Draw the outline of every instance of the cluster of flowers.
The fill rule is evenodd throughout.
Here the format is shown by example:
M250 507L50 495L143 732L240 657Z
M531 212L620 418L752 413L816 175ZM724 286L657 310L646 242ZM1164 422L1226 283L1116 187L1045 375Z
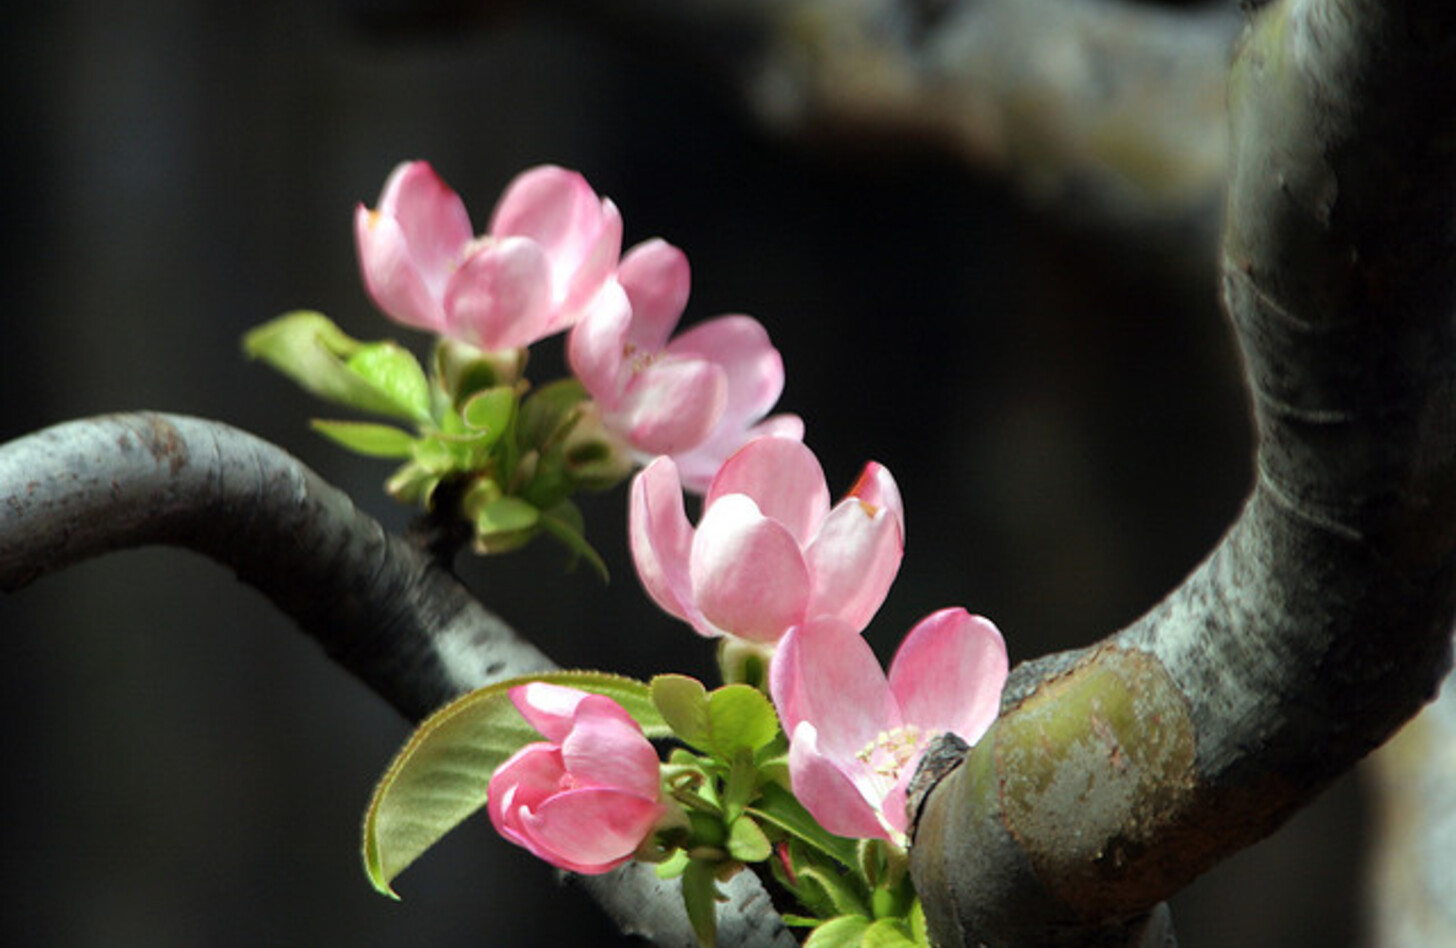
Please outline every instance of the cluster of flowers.
M704 489L723 460L752 436L803 437L803 422L790 414L764 419L785 386L782 360L761 324L745 315L721 315L671 339L689 296L690 272L685 253L660 239L645 241L621 255L622 217L613 202L599 197L579 173L550 165L524 171L505 189L484 235L475 235L463 201L425 161L399 165L389 177L376 208L356 208L355 234L365 285L377 305L394 320L490 351L519 349L567 329L570 367L600 410L603 423L640 459L671 455L696 491Z
M906 788L931 740L948 732L974 744L994 721L1008 667L1004 642L992 622L955 607L938 611L914 625L885 672L861 634L880 607L901 565L905 534L904 506L891 472L872 461L837 504L795 415L767 416L784 388L784 364L761 324L746 315L719 316L672 337L687 302L690 270L683 251L657 238L621 253L622 218L575 172L548 165L529 170L509 184L483 235L475 235L462 200L423 162L409 162L393 171L375 208L358 207L354 227L364 281L373 300L391 318L490 354L521 348L565 330L569 363L607 432L640 469L630 485L630 545L638 576L654 602L703 636L719 640L725 697L679 675L638 684L659 709L645 712L680 741L706 750L700 758L678 752L665 765L635 713L607 694L554 681L524 681L504 693L541 740L525 740L493 763L486 794L488 816L503 836L562 869L599 874L635 858L709 865L717 877L776 851L784 880L796 880L790 836L825 832L903 855L907 844ZM685 491L704 497L696 527L686 513ZM791 815L799 806L818 824L808 829ZM775 805L780 784L797 802ZM466 408L464 418L493 417L484 409ZM767 836L745 812L772 826ZM761 702L768 729L753 714Z

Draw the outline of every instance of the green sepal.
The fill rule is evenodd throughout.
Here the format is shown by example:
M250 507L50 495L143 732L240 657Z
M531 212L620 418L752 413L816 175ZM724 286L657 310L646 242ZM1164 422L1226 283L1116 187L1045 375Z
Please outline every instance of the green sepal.
M701 860L690 860L682 875L681 888L686 914L702 948L716 948L716 912L718 897L716 883L717 863Z
M726 846L728 853L735 859L745 862L763 862L772 855L772 845L761 827L750 816L742 815L729 824Z
M870 920L862 915L848 914L830 920L815 928L804 943L804 948L858 948L862 945L865 933L871 926Z
M431 418L428 380L417 358L410 352L391 340L362 345L346 359L347 368L387 397L404 415L417 421L426 422Z
M519 497L509 496L502 496L480 507L475 514L475 524L478 534L484 537L516 533L533 529L540 519L540 511L533 505Z
M313 429L329 439L347 449L366 456L386 458L407 458L412 455L416 438L413 434L391 425L363 422L315 419L309 423Z
M347 361L365 345L348 336L323 314L312 311L295 311L280 316L249 331L243 338L243 349L249 357L262 360L307 391L325 400L364 411L410 421L418 421L416 411L398 404L392 396L349 368Z
M569 550L573 556L585 560L605 583L610 581L610 573L605 561L586 539L584 533L584 519L576 505L569 500L563 500L552 507L540 512L539 526Z
M672 734L651 702L647 683L607 673L584 671L559 671L515 678L478 689L447 704L423 721L394 759L376 787L365 815L362 850L365 872L378 892L397 898L390 883L433 844L487 803L487 784L495 769L520 748L543 739L518 713L509 698L510 688L539 680L612 697L632 716L649 739L661 739Z

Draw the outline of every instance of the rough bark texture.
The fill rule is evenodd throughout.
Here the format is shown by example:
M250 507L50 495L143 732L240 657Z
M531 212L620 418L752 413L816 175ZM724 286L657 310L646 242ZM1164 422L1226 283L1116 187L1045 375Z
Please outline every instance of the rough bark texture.
M0 447L0 590L13 591L46 574L111 550L164 543L194 550L236 570L239 578L264 593L337 661L413 722L459 693L508 677L556 667L547 657L489 612L429 553L384 529L285 451L215 421L141 412L62 424ZM631 864L611 874L578 880L622 930L667 946L696 946L675 884L660 881L648 865ZM741 873L723 888L730 899L721 909L720 945L752 946L794 944L752 873Z
M1456 582L1456 17L1445 3L1295 0L1256 12L1231 79L1235 163L1223 252L1226 304L1244 352L1260 437L1257 483L1242 515L1206 562L1151 613L1095 649L1023 670L995 730L926 798L915 840L912 865L934 929L945 945L1101 944L1100 933L1145 913L1219 859L1262 837L1394 731L1433 696L1449 663Z

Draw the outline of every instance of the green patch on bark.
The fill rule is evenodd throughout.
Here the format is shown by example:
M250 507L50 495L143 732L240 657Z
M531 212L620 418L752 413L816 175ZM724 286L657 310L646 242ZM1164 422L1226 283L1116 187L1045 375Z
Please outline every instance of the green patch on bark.
M1194 788L1194 734L1184 700L1158 659L1144 652L1110 647L1100 649L1072 671L1047 682L997 725L994 750L999 790L1007 828L1028 854L1038 875L1069 905L1085 913L1121 903L1129 887L1142 887L1157 866L1148 864L1148 845L1169 815L1181 812L1180 798Z

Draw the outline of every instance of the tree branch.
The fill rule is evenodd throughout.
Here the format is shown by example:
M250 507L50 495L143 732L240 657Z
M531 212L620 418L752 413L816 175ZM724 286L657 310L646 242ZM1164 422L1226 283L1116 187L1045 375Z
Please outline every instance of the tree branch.
M509 677L556 667L548 658L486 610L442 563L400 537L393 536L305 466L273 445L219 423L163 414L136 413L66 423L0 446L0 590L11 592L48 573L111 550L154 544L181 546L214 558L269 598L336 661L414 722L456 694ZM634 863L605 876L581 877L579 882L623 931L665 946L696 947L675 883L660 881L649 866ZM752 873L741 873L723 888L731 900L720 907L720 944L747 947L794 944Z
M1131 234L1156 223L1196 223L1211 238L1227 166L1224 90L1229 48L1239 21L1232 3L1180 10L1124 0L686 0L668 4L645 0L563 0L580 17L658 56L678 52L694 71L710 73L740 98L761 124L787 136L847 143L922 141L949 150L977 168L1011 181L1023 194L1067 214Z
M1127 926L1221 858L1265 836L1429 701L1449 664L1456 580L1456 8L1434 0L1289 0L1256 12L1231 78L1235 160L1223 254L1225 301L1244 353L1259 431L1256 485L1242 515L1207 561L1151 613L1095 648L1020 668L996 728L924 800L911 862L934 931L945 945L1103 944L1102 933Z

